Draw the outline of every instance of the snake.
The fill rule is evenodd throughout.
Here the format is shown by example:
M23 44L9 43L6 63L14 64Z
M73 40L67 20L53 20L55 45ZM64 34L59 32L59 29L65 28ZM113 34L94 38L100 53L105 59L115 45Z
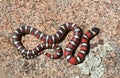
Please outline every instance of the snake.
M83 32L82 30L78 25L71 22L67 22L63 24L62 24L56 32L57 33L50 35L45 34L47 33L42 32L39 30L31 26L27 25L20 26L20 27L16 29L13 33L12 40L14 45L21 54L23 57L24 58L28 59L32 59L42 54L46 55L48 58L55 59L59 59L63 54L65 58L69 63L70 63L74 65L76 65L83 62L85 58L86 55L88 54L90 46L89 45L90 40L97 35L100 31L100 29L96 27L91 28L91 29L84 33ZM27 35L25 34L31 34L35 36L36 38L40 39L43 43L38 44L37 46L32 49L26 49L22 42L21 41L23 36ZM73 32L73 36L72 37L68 42L65 47L64 50L59 46L59 42L60 43L65 39L67 35L71 30ZM55 53L52 54L44 51L46 49L54 49ZM75 53L77 48L81 49L76 53Z

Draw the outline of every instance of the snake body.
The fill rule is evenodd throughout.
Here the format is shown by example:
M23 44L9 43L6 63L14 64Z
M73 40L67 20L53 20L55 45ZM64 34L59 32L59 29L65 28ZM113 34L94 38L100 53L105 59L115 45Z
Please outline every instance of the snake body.
M38 56L42 54L44 54L48 57L52 59L57 59L61 57L63 53L65 57L68 62L75 65L80 63L83 62L83 61L89 50L89 41L95 36L99 33L100 29L96 27L95 27L90 30L88 30L84 35L82 29L75 24L70 22L66 22L65 24L62 24L55 34L51 35L47 35L47 34L40 31L35 28L34 28L31 26L22 26L16 29L13 35L13 42L15 46L20 52L24 58L29 59L36 58L34 57ZM21 41L22 36L26 35L24 34L31 34L38 38L39 39L43 41L44 42L40 44L31 50L27 50L24 46ZM73 33L73 36L64 49L64 53L62 49L58 44L64 40L66 36L69 32L70 31L74 32ZM55 49L56 53L54 54L50 54L46 52L43 51L46 49ZM75 52L78 47L80 48L80 50L76 55L75 57Z

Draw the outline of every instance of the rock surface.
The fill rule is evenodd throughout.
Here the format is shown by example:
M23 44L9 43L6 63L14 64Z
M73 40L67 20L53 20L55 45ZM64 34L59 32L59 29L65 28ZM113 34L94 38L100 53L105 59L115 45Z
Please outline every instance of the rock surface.
M120 78L120 0L0 0L0 78ZM67 62L63 57L57 60L52 60L43 55L39 56L37 59L27 60L23 59L22 57L17 50L13 45L11 38L12 34L15 30L17 28L22 25L30 25L40 30L41 31L50 35L55 33L61 24L66 23L64 22L69 21L74 23L78 25L82 28L84 32L90 29L95 26L100 28L100 34L90 41L90 52L86 57L85 61L82 63L78 65L72 65ZM41 41L35 38L35 37L31 35L27 35L22 38L22 41L26 48L31 49L41 43ZM60 44L63 48L70 39L72 35L71 31L67 36L65 40Z

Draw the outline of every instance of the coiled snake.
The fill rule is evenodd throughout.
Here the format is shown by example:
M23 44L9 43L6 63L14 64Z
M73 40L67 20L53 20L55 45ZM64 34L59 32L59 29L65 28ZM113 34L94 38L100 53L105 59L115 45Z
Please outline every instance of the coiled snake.
M63 54L68 62L75 65L80 63L83 62L83 61L89 50L89 43L90 39L97 35L99 33L100 29L96 27L95 27L90 30L88 30L84 35L83 32L80 27L79 27L75 24L74 23L66 22L65 24L61 25L57 32L55 34L51 35L47 35L47 34L40 31L35 28L34 28L30 26L22 26L16 29L14 33L12 38L13 40L13 42L15 46L20 52L24 58L29 59L36 58L34 57L41 55L39 54L44 54L48 57L52 59L57 59L61 57L62 55ZM31 50L27 50L23 45L21 41L22 36L26 34L31 34L35 36L39 39L43 41L45 43L42 43L37 46ZM58 44L64 40L69 31L72 31L73 32L73 36L64 49L64 53L62 49ZM50 54L46 52L42 51L45 49L55 49L56 53L54 54ZM75 57L75 52L78 47L80 48L80 50Z

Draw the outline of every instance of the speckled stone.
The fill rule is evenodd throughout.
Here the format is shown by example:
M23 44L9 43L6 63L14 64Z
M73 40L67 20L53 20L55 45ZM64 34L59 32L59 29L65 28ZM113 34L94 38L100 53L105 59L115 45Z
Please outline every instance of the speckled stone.
M0 0L0 71L4 71L0 73L0 77L5 78L119 78L120 76L119 71L120 73L120 58L120 24L120 0ZM85 32L93 27L99 27L101 31L100 31L99 35L92 39L90 43L91 45L90 49L90 53L86 56L86 58L84 62L78 65L72 65L67 62L63 57L57 60L52 60L43 55L41 55L35 59L30 60L26 60L24 59L13 45L11 37L13 32L15 31L15 29L22 25L29 25L34 27L38 29L43 32L51 35L55 33L61 24L66 23L64 22L69 21L74 23L81 27L83 30ZM41 43L42 42L34 37L35 36L29 35L25 35L27 36L22 37L22 41L26 48L31 49ZM66 44L70 39L73 33L71 31L60 45L63 49L64 48Z

